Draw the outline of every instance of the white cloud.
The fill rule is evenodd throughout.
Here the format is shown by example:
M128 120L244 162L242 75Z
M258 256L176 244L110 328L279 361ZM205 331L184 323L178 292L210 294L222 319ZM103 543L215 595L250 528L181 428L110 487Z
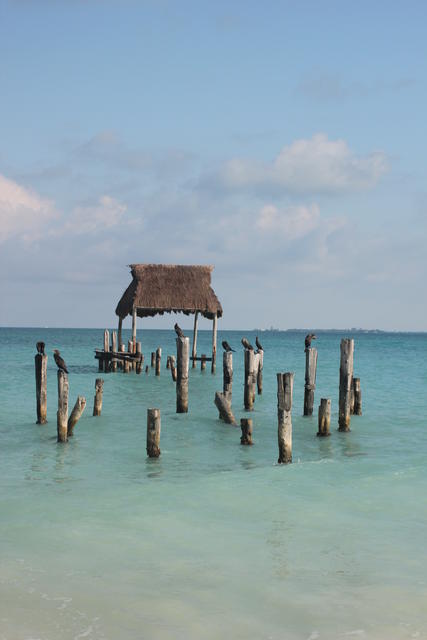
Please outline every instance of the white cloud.
M82 206L74 208L64 228L64 231L70 231L77 234L89 233L100 230L108 230L118 225L122 221L127 209L126 205L107 195L103 195L95 205Z
M27 241L37 240L40 236L43 228L45 224L57 216L52 202L39 196L38 194L24 187L0 174L0 244L12 237L19 237Z
M312 231L319 226L320 219L320 214L318 206L314 204L307 206L303 205L297 206L292 206L280 209L272 204L262 206L255 226L262 232L269 233L282 234L291 240L301 237Z
M300 139L283 148L273 162L269 163L243 159L232 159L223 166L216 179L217 183L228 189L272 189L296 194L317 193L334 193L354 191L372 188L388 169L386 156L381 150L360 156L353 153L345 140L329 140L325 134L319 133L308 139Z

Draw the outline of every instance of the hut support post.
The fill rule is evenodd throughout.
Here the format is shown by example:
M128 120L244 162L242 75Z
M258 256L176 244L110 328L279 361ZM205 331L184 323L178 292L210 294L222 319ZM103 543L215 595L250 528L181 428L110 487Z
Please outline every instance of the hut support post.
M74 428L81 416L86 406L86 400L83 396L78 396L76 402L68 420L67 431L68 438L73 436Z
M121 317L119 317L118 324L118 345L119 351L122 349L120 349L123 343L122 338L122 323L123 321Z
M111 340L111 350L113 354L118 352L117 351L117 335L116 331L112 331ZM117 361L113 358L112 357L111 364L111 371L116 371L117 369Z
M195 313L194 322L193 337L192 358L193 356L192 364L192 368L196 368L196 362L195 358L197 357L197 344L198 322L198 317L199 313L197 310Z
M136 342L136 338L137 320L137 309L135 306L132 311L132 342L135 346Z
M341 339L340 353L340 374L339 397L339 431L347 432L350 431L350 414L351 392L353 373L354 339Z
M211 372L214 373L216 372L216 362L217 340L217 315L215 314L213 318L212 344L212 353Z
M103 388L104 380L102 379L96 379L95 386L95 392L94 403L93 416L101 416L102 406Z
M146 445L147 455L151 458L156 458L160 456L160 442L161 422L160 409L156 408L149 408L147 411L147 440Z
M189 363L190 341L189 337L179 337L176 339L177 349L177 374L176 397L176 413L188 413L188 389L189 367Z
M109 330L105 328L104 335L104 351L106 355L110 350L110 341ZM109 360L106 356L104 359L104 372L108 372L110 368L110 362Z
M278 440L279 454L278 463L292 463L292 419L291 415L293 387L294 374L289 372L277 374L278 392L277 390L278 406Z
M62 370L58 370L57 374L58 384L58 400L57 423L57 442L67 442L68 422L68 401L69 391L68 374Z
M314 395L316 380L317 356L317 350L313 347L309 347L305 349L306 356L305 375L304 404L303 416L311 416L313 413Z
M35 367L36 389L37 411L37 424L47 424L47 418L47 361L48 355L37 353L35 356Z

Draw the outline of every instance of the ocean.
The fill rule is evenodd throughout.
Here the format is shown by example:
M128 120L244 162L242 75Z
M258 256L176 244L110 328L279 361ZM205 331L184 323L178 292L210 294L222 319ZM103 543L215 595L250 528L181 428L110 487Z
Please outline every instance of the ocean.
M243 351L239 342L243 334L254 342L255 332L219 331L218 344L225 338L234 348L233 410L236 417L253 417L253 447L240 446L240 429L220 422L214 402L215 390L222 390L222 356L219 348L217 375L190 368L189 414L175 413L175 386L166 367L166 355L175 353L174 331L143 331L139 337L148 364L150 352L161 346L163 353L161 376L117 373L99 374L93 351L103 345L103 329L1 329L0 334L0 476L1 480L0 557L0 640L165 639L326 640L346 639L395 640L427 637L427 416L427 334L343 332L320 332L316 341L318 360L314 416L302 418L304 390L304 333L267 331L258 334L264 347L264 390L250 415L243 409ZM355 338L355 374L361 378L364 415L351 417L351 433L337 432L340 338ZM78 394L86 397L88 407L67 444L56 443L57 382L52 349L59 348L69 368L70 410ZM294 371L293 436L293 464L278 466L276 372ZM48 425L37 425L34 368L35 343L44 339L48 358ZM161 408L161 458L146 458L146 411L150 406ZM322 396L332 398L331 437L317 438L317 407ZM92 417L95 378L105 379L102 416ZM211 333L199 332L198 353L210 353Z

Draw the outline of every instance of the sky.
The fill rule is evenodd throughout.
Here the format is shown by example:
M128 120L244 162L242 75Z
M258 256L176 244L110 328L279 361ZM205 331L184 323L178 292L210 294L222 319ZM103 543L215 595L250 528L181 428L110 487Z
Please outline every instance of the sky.
M378 328L388 330L427 331L427 179L426 148L427 78L427 3L419 1L293 1L81 0L0 0L0 326L104 327L116 325L115 306L130 281L129 263L212 264L212 283L225 311L218 328ZM171 327L178 317L169 315L144 322L149 327ZM182 327L191 326L191 319L183 318Z

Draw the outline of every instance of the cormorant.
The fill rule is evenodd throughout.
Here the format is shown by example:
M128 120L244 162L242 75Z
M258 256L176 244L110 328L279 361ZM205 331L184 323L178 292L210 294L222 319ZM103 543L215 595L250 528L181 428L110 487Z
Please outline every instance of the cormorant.
M182 330L177 323L175 323L174 328L175 331L178 337L182 338L186 337L185 336Z
M316 335L314 334L308 334L305 338L305 347L306 349L311 347L311 343L312 339L316 339Z
M36 348L38 353L42 355L45 355L45 343L42 341L40 341L36 343Z
M258 350L262 351L264 350L260 342L259 341L258 336L257 336L255 341L256 343L256 347L257 345Z
M60 351L56 349L52 352L54 353L54 358L55 362L60 370L62 370L68 374L68 370L64 360L63 359L60 355Z
M228 342L224 340L223 342L222 340L222 345L223 349L227 352L235 352L235 350L231 348L231 347Z

